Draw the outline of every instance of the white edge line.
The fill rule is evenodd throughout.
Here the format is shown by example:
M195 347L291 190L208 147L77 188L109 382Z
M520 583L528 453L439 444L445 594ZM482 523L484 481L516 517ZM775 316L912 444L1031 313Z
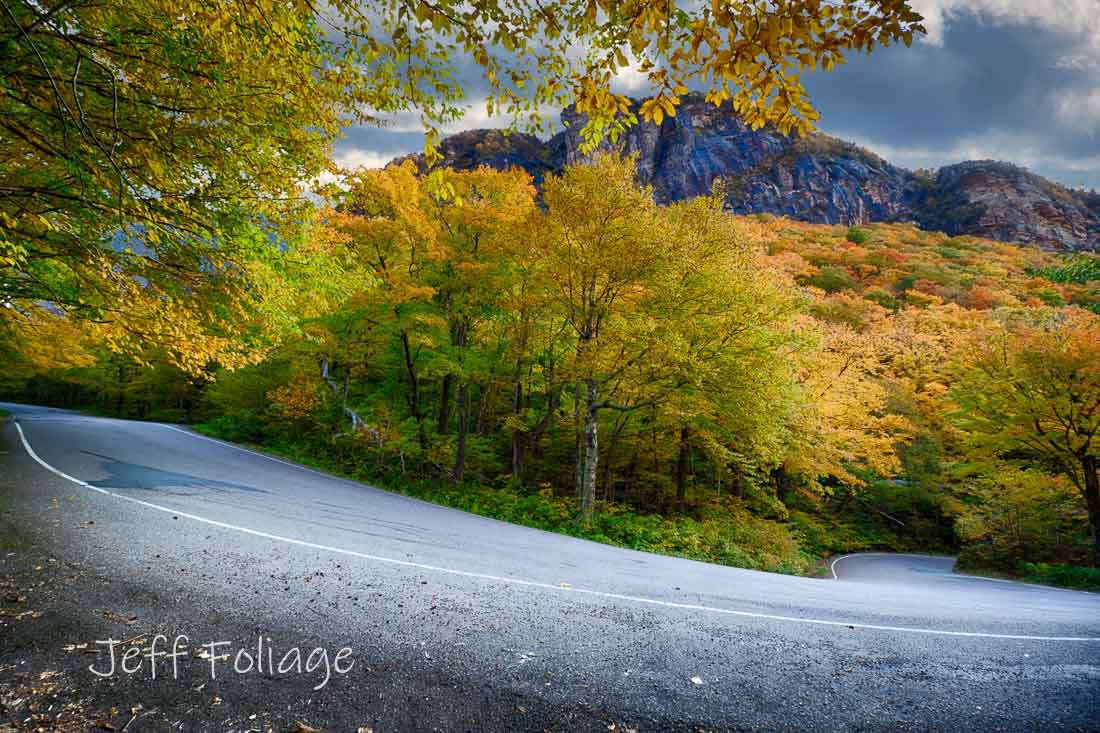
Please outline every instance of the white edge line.
M405 567L515 585L684 610L699 611L732 616L824 626L944 636L1014 640L1080 642L1100 642L1100 637L1061 637L970 632L881 625L807 618L743 611L693 604L680 603L521 579L447 568L375 555L286 537L202 517L116 493L90 484L65 473L47 463L37 455L29 443L19 423L15 422L22 444L30 457L47 470L73 483L98 493L168 514L266 539L322 551Z
M839 580L835 570L835 565L840 561L847 558L862 556L878 556L901 557L914 557L928 559L949 559L945 556L914 553L897 553L875 552L860 552L842 555L837 557L832 560L829 566L830 571L834 580ZM1008 583L1013 581L1004 581Z
M1063 588L1011 579L995 578L956 572L952 571L947 577L951 579L995 582L1047 591L1095 595L1092 591L1070 588ZM833 580L840 580L835 570L835 566L838 562L847 558L865 556L911 557L929 559L947 559L946 556L912 553L861 552L847 554L834 558L829 565Z

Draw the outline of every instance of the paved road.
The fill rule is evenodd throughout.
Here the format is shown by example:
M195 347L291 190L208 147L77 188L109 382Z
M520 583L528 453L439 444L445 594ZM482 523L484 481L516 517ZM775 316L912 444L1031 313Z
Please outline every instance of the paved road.
M2 404L18 418L1 433L0 488L17 520L51 519L36 535L57 556L95 571L121 611L199 638L235 639L233 649L263 633L279 644L354 648L357 666L316 693L293 675L218 677L226 704L236 712L259 708L266 714L307 703L312 723L355 729L354 721L373 721L378 730L608 729L609 724L638 730L757 729L1100 729L1100 596L953 574L951 558L868 554L839 558L829 579L800 578L741 570L613 548L462 513L331 477L168 426L89 417L43 408ZM168 691L176 681L141 682L135 674L125 683L159 691L166 706L183 704Z

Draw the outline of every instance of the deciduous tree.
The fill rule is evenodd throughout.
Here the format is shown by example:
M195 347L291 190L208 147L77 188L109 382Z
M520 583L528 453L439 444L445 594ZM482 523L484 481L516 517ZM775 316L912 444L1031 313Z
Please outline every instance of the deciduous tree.
M1100 563L1100 389L1100 316L1080 309L1071 308L1042 314L1006 315L1000 322L972 340L959 366L958 381L952 395L959 405L958 425L970 434L972 447L1002 460L1065 475L1077 489L1087 509L1095 562Z

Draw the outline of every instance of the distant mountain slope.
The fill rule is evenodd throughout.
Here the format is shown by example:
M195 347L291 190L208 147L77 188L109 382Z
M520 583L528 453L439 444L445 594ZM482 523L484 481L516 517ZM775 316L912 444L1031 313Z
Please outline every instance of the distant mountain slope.
M917 219L922 228L939 230L952 234L971 234L997 240L1032 243L1049 248L1073 250L1100 250L1100 196L1070 190L1017 166L995 161L971 161L941 168L929 183L926 195L919 206Z
M714 108L697 95L685 97L675 117L666 118L660 126L640 124L628 129L615 147L638 155L639 178L652 185L659 201L675 201L707 193L721 181L730 209L739 213L768 212L814 223L859 224L870 222L915 222L923 228L1062 250L1100 250L1100 195L1070 190L1015 165L991 161L974 161L948 166L931 174L902 169L857 146L820 134L794 140L771 129L752 131L730 110ZM528 170L538 184L546 176L581 158L579 131L585 120L568 109L561 114L567 129L545 142L531 135L490 130L467 131L448 138L441 145L445 165L465 170L483 164L502 169L517 166Z

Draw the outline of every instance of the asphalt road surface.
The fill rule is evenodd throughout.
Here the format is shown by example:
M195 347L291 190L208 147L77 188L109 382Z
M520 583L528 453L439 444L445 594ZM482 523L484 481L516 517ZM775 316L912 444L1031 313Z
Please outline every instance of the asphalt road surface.
M342 480L167 425L86 417L61 410L4 404L17 420L0 429L0 498L8 527L72 572L52 626L6 626L0 656L11 660L29 648L31 667L104 630L81 619L83 609L96 618L129 619L113 638L125 639L143 631L188 635L193 653L174 679L163 670L152 680L147 662L138 672L101 678L70 664L97 702L128 704L137 696L189 729L218 730L300 719L334 730L729 730L1100 730L1100 595L953 574L951 558L870 554L839 557L824 580L735 569L616 548L490 520ZM258 635L269 641L276 663L290 647L325 648L330 664L339 648L351 648L352 669L314 691L323 670L239 673L215 660L215 680L198 645L225 639L214 655L255 647ZM109 662L103 653L89 658L104 672Z

